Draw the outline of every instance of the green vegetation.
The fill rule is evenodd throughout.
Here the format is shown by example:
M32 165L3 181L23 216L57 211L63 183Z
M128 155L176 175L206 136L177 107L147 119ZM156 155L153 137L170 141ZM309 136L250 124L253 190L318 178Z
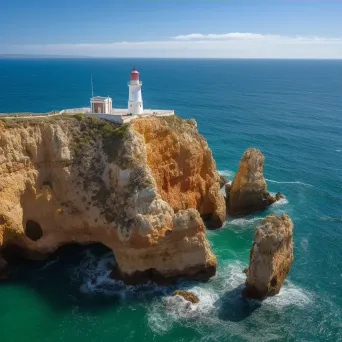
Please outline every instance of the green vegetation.
M84 114L85 113L77 113L72 116L79 120L81 120L85 117Z
M83 147L89 144L94 144L96 140L100 138L102 141L102 146L105 153L107 154L110 161L115 160L117 157L118 151L122 146L127 136L126 134L129 129L129 124L122 124L117 122L113 122L102 119L95 116L86 116L81 113L72 116L79 122L76 126L80 129L75 130L74 147L74 153L81 156L84 152Z

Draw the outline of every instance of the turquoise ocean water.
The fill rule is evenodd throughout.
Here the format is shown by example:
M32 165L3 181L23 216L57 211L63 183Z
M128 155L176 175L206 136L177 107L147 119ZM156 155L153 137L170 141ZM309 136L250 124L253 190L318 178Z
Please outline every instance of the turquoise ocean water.
M199 130L207 140L213 152L218 170L229 178L233 177L244 149L252 146L261 149L265 156L264 172L270 192L281 191L287 197L266 211L242 218L228 218L222 229L206 232L213 250L218 258L218 273L207 283L182 283L176 287L191 289L200 296L200 303L189 308L169 295L174 288L151 285L130 287L109 280L106 265L113 260L110 251L99 245L87 247L67 246L47 261L28 264L12 269L12 280L0 283L0 341L192 341L342 341L342 61L286 60L181 60L59 59L19 60L0 60L0 112L28 111L39 112L67 108L87 106L90 95L90 73L93 75L95 95L113 96L113 107L126 107L128 91L126 83L133 64L142 73L144 108L172 108L180 117L197 119ZM241 294L244 278L242 271L247 265L254 228L259 220L272 211L279 214L286 211L294 221L294 262L280 294L261 303L242 299Z

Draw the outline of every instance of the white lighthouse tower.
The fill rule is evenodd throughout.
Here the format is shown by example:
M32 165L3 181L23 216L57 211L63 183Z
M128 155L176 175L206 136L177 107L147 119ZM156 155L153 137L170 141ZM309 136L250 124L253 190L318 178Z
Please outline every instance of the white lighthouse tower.
M143 104L142 95L141 91L142 83L139 79L139 73L136 69L135 67L134 67L130 74L130 80L128 83L129 90L128 109L128 113L132 113L134 115L139 114L143 114Z

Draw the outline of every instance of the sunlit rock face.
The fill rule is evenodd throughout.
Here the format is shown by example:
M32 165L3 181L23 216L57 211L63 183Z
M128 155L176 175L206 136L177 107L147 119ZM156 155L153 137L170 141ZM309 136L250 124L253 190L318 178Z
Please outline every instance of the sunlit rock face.
M170 148L168 134L162 118L146 119L146 127L152 127L152 137L148 138L143 124L137 122L130 125L121 125L94 118L84 118L80 116L67 118L0 121L0 248L3 255L15 254L32 259L44 258L64 244L76 242L82 244L100 242L113 250L118 266L115 274L125 281L132 283L142 282L152 278L157 281L173 279L181 276L199 279L207 279L216 273L216 259L205 236L205 228L201 216L207 214L214 222L223 221L224 201L218 194L218 177L211 154L203 138L197 133L195 125L179 119L178 133L184 129L183 138L194 148L184 149L179 141L177 149ZM164 170L169 167L173 175L166 183L168 187L163 187L157 165ZM152 146L156 148L155 154L159 154L158 165L151 162ZM186 133L189 126L194 133ZM169 158L161 156L164 152Z
M292 236L293 224L289 216L284 213L280 217L273 214L267 216L255 230L253 244L250 253L250 258L249 267L246 272L247 275L246 286L243 291L244 296L259 299L261 299L278 294L285 278L289 271L293 258L293 238Z
M196 208L204 219L208 220L209 227L217 228L222 226L226 217L226 207L224 197L220 191L221 180L216 168L212 153L205 139L198 133L195 120L184 120L174 116L162 118L152 118L135 120L131 127L141 134L145 142L147 159L147 164L155 181L158 192L163 200L169 203L175 211L191 208Z
M258 210L262 210L284 196L279 193L277 198L271 195L267 190L266 183L263 174L263 169L264 157L260 151L260 150L253 148L248 148L244 153L239 163L238 170L231 185L227 183L225 188L227 205L229 214L233 216L249 214Z

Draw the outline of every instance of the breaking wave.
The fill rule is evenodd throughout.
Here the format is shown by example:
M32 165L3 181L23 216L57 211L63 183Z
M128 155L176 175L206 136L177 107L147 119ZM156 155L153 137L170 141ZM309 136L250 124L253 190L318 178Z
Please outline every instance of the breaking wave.
M230 170L217 170L217 172L221 175L229 178L230 179L234 178L235 172Z
M289 203L286 197L282 198L279 200L273 203L272 206L281 206ZM274 195L273 193L272 195Z
M72 281L82 282L81 283L79 291L84 294L100 294L108 296L114 296L122 300L137 298L141 298L152 297L156 295L162 295L171 291L172 287L160 286L151 282L146 284L135 286L126 285L122 281L114 279L110 277L111 272L116 263L112 252L108 252L100 258L93 254L90 250L86 250L83 258L79 265L69 270Z
M267 298L263 303L280 309L286 306L290 305L294 305L298 307L303 307L311 302L310 294L305 293L301 288L295 285L291 282L286 279L278 295L271 297Z
M245 276L242 271L248 265L236 260L225 265L218 270L218 274L208 283L194 286L185 283L180 287L193 292L199 297L199 303L195 304L186 301L180 296L173 297L169 295L164 296L160 298L156 297L148 307L148 323L150 328L158 334L162 334L170 330L175 324L179 324L201 330L208 326L214 325L218 327L217 335L212 337L220 341L220 335L224 336L228 333L232 336L248 336L252 340L257 340L249 330L249 324L244 321L246 317L251 316L252 321L259 320L261 316L265 319L276 310L281 310L290 305L294 305L298 307L303 307L311 302L310 295L289 281L285 281L281 291L278 295L267 299L262 303L255 300L247 300L243 298L241 292L244 286ZM253 316L254 310L258 310L258 314ZM222 326L225 331L220 331Z
M242 226L253 224L262 220L264 218L260 217L255 217L253 218L248 219L246 218L239 218L233 219L230 221L225 221L228 223L226 223L227 225Z

